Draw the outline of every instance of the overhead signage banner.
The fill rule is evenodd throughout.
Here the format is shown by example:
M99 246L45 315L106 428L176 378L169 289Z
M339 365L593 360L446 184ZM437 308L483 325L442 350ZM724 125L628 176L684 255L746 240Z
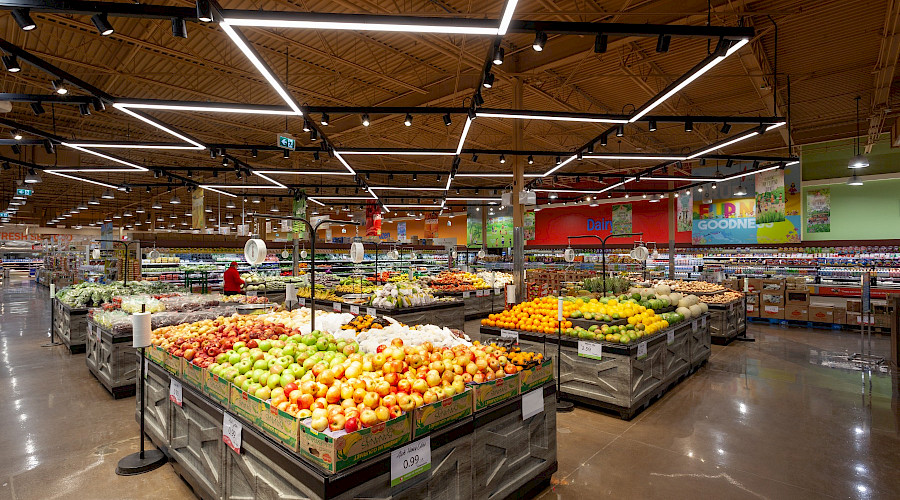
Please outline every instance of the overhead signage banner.
M205 189L195 189L192 193L192 208L191 212L192 220L192 228L197 229L203 229L206 227L205 212L205 199L204 197Z
M373 202L366 205L366 236L381 236L382 214L381 210L376 203Z
M760 173L755 175L756 208L756 224L762 224L786 221L785 204L784 171L780 169L776 169L771 171Z
M302 196L294 200L292 210L293 217L306 217L307 201L306 196ZM305 238L306 226L302 221L295 220L293 221L292 230L298 239L301 239Z
M438 224L439 220L436 213L431 213L426 216L424 228L424 238L428 239L437 238Z
M624 204L620 205L612 205L612 234L625 234L633 232L632 229L632 204Z
M679 232L687 232L692 231L693 221L693 196L692 192L685 194L681 194L677 200L677 208L676 231Z
M830 232L830 188L824 188L820 189L807 191L806 228L807 233L825 233Z

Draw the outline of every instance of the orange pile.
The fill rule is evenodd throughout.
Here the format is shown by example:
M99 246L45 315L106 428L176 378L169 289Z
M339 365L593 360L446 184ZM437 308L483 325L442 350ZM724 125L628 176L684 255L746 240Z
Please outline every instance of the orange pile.
M558 306L556 297L545 297L535 299L529 302L518 304L497 314L492 314L482 321L482 325L487 326L549 334L555 333L560 328L571 328L572 323L565 319L561 322L557 321ZM572 302L566 301L563 304L563 317L567 319L576 308Z

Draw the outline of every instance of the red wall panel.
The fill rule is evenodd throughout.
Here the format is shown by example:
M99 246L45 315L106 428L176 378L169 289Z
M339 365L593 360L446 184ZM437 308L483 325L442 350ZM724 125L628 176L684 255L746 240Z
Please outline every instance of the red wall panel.
M610 224L597 224L597 221L611 221L612 204L603 204L595 207L585 206L578 206L544 209L535 214L535 239L526 243L530 245L567 245L569 236L582 235L596 235L602 237L610 234ZM643 242L668 243L667 200L656 203L641 200L632 203L632 232L643 232ZM677 232L676 243L691 243L691 232ZM632 243L633 237L608 239L608 244L620 243ZM588 230L589 219L602 228L601 230ZM592 244L591 239L572 240L573 244Z

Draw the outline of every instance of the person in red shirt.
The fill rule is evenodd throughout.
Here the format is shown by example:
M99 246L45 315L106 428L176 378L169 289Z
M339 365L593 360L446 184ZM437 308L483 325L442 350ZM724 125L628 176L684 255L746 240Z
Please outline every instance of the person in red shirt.
M231 262L229 268L224 272L223 281L224 295L233 295L240 294L245 281L241 279L238 271L236 262Z

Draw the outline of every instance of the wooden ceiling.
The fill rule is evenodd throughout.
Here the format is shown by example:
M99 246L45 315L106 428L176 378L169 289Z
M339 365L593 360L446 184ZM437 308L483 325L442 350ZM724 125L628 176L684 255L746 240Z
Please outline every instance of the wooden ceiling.
M791 157L787 142L798 145L855 135L855 96L861 96L862 135L872 122L879 133L891 119L896 48L892 45L898 21L895 0L869 2L711 1L683 0L604 0L578 1L520 0L515 10L514 20L750 27L756 31L751 42L659 106L654 115L788 116L790 126L726 147L722 153ZM37 29L23 32L8 11L0 12L0 38L117 99L157 99L285 106L283 99L218 24L187 20L187 38L173 38L171 20L110 16L115 33L100 37L88 14L32 10ZM493 36L244 27L241 31L299 105L314 107L468 108L479 84ZM656 52L656 37L610 35L606 53L595 53L593 35L550 35L543 52L534 52L530 32L503 35L504 64L493 67L494 87L482 91L484 107L556 112L627 114L644 104L702 60L717 43L706 38L673 38L668 53ZM68 220L67 224L95 222L105 215L179 195L185 201L189 194L181 184L270 184L259 176L245 175L239 180L206 150L102 149L138 165L166 170L159 178L151 172L87 172L82 177L113 185L130 184L132 190ZM513 149L513 127L522 122L522 151L571 153L607 129L610 124L480 117L473 121L464 148L484 150L473 163L471 154L460 155L460 173L510 174L514 162L527 160L512 154L503 165L492 151ZM329 126L320 128L334 148L431 148L456 150L466 116L454 113L451 126L445 125L441 114L414 114L411 126L404 125L404 113L371 113L368 128L355 113L331 113ZM17 123L72 141L182 142L176 138L109 105L84 117L76 104L44 102L45 113L36 116L28 103L14 102L3 123ZM287 131L298 138L298 146L312 146L299 116L147 110L147 114L205 144L275 145L275 135ZM420 0L389 3L360 0L287 2L223 1L226 9L396 15L453 19L499 19L506 3ZM344 157L371 187L444 188L454 156L353 155ZM654 133L642 122L625 125L625 135L594 147L598 153L688 153L740 132L721 133L721 123L698 123L687 133L683 123L661 123ZM14 222L39 223L103 191L104 187L44 173L42 182ZM280 151L227 150L228 154L253 169L346 172L339 160L323 152L317 161L310 152L295 152L286 160ZM0 155L43 166L122 167L106 159L58 145L51 156L39 145L22 147L19 155L0 145ZM557 172L559 187L585 187L588 175L637 172L660 162L646 160L595 160L573 162ZM357 195L352 175L271 175L314 196ZM53 95L51 74L21 61L22 72L0 74L3 93ZM474 197L510 186L512 179L504 177L457 177L448 196ZM0 209L4 208L24 170L16 166L0 172ZM555 155L536 156L525 172L536 174L554 168ZM440 202L442 191L394 191L395 196L421 197L422 204ZM286 209L290 192L281 189L248 191L248 196L263 194ZM167 0L152 4L193 9L194 2ZM86 90L71 85L69 96L91 97ZM517 85L522 85L521 106L514 102ZM221 196L208 192L206 197L224 206Z

